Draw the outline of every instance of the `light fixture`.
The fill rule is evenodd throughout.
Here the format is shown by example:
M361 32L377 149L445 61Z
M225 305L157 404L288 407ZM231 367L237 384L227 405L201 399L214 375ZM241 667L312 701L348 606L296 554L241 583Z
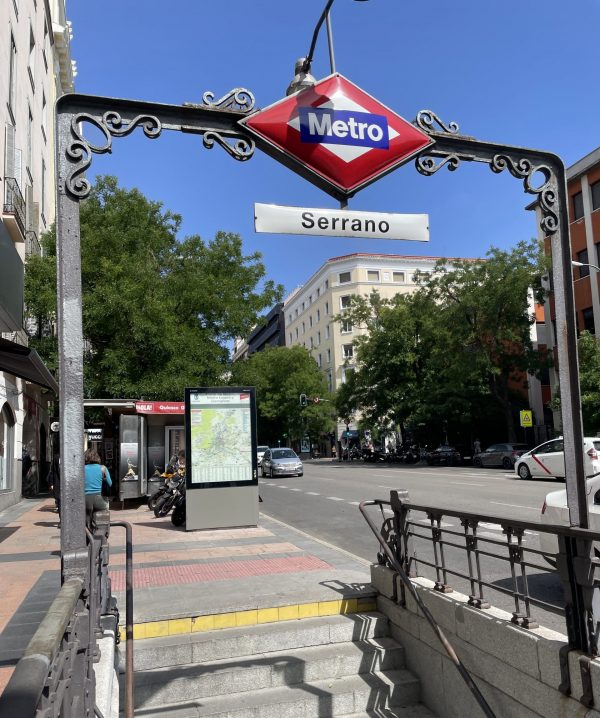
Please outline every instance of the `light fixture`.
M330 18L329 13L334 1L335 0L328 0L314 29L310 48L307 56L296 61L294 70L295 74L294 78L286 90L286 95L288 96L315 84L316 80L310 72L313 57L317 39L323 22L326 21L331 69L332 74L335 73L335 63L333 49L333 42ZM355 2L365 2L369 0L355 0Z

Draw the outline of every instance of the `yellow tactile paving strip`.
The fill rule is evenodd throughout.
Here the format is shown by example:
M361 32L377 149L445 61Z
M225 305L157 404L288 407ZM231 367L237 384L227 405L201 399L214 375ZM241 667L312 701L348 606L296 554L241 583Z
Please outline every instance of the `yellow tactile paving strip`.
M204 632L222 629L324 616L339 615L376 611L376 603L373 597L354 598L287 605L279 607L256 609L224 613L135 624L132 631L135 640L199 632ZM125 641L125 627L120 625L120 640Z

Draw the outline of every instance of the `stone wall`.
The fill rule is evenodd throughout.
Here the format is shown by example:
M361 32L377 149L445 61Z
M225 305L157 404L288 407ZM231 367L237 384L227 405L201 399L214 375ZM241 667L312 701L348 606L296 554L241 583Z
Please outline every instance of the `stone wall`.
M595 702L594 708L586 708L578 700L583 694L579 662L581 654L572 650L569 654L572 697L564 696L558 689L561 682L559 651L566 643L566 636L546 628L524 629L510 623L510 613L494 608L477 609L467 605L468 597L459 593L443 594L433 590L434 582L419 578L412 580L421 598L440 626L498 718L600 718L600 659L589 662ZM401 582L397 574L385 567L371 566L372 582L379 594L377 600L378 609L389 618L393 637L405 647L407 665L421 680L423 702L441 718L479 718L483 713L411 595L406 591L406 606L401 606Z

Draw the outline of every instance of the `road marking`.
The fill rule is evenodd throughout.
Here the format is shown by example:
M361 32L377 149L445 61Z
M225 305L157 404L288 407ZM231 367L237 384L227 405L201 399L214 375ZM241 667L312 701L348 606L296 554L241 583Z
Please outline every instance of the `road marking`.
M354 502L347 502L351 505L355 506L359 506L360 504L360 502L356 501L352 501Z
M490 501L491 504L520 508L539 511L539 507L532 507L528 506L511 504L507 503L500 502Z
M478 524L478 528L480 527L497 531L501 531L503 530L501 525L499 524L493 523L481 522Z
M284 485L277 484L277 486L279 486L281 488L288 489L288 487Z
M486 484L482 484L473 482L462 482L450 481L452 482L448 482L452 485L457 485L476 486L486 486Z
M329 500L338 501L344 501L344 499L337 497L325 497Z
M301 492L302 490L298 488L292 488L289 490L296 492Z
M427 526L430 527L431 523L429 519L421 519L416 521L416 523L422 524ZM449 523L442 521L440 523L440 527L443 528L448 528L455 527L455 524Z
M306 492L307 495L315 496L319 496L321 495L317 492Z

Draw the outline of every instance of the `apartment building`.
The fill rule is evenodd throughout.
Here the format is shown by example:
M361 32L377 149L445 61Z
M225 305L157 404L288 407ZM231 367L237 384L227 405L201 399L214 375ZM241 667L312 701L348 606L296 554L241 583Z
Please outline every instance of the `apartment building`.
M342 313L349 304L351 295L367 296L376 289L382 298L391 298L396 295L416 291L415 276L417 272L430 273L439 258L398 255L355 253L329 259L311 276L305 284L295 290L284 302L285 340L287 346L299 344L309 349L326 378L330 391L335 391L345 380L347 372L353 369L355 360L354 340L363 330L347 322L334 322L333 317ZM345 427L341 423L338 427L338 437Z
M579 332L587 330L595 334L600 322L600 146L567 168L567 187L572 259L584 265L573 267L573 283L577 327ZM549 422L551 414L548 405L558 386L557 372L552 368L541 386L536 380L530 381L530 401L533 409L536 425ZM536 331L541 337L539 344L541 349L553 352L556 360L555 320L553 299L544 306L545 321L537 322ZM553 412L554 430L560 431L561 425L560 412ZM528 208L534 210L540 220L540 208L533 202ZM540 239L546 239L544 234L540 232Z
M54 378L34 351L29 349L23 323L24 262L29 254L40 252L39 238L53 223L55 215L54 164L54 103L61 94L72 91L75 72L70 53L71 27L66 19L65 0L3 0L0 5L0 153L3 163L0 187L2 191L0 225L0 510L17 502L23 493L35 494L47 473L47 463L50 457L48 403L55 398L58 388Z

